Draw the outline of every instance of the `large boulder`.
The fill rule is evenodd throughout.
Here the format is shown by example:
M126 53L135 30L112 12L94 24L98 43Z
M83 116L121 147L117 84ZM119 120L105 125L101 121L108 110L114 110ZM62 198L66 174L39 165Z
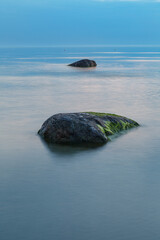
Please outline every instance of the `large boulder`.
M112 135L121 131L126 130L130 128L139 126L139 124L133 120L129 119L125 117L113 114L101 113L87 112L82 113L60 113L52 116L45 121L42 126L38 133L44 140L50 143L67 144L91 143L102 144L108 142L108 136Z
M93 67L97 66L96 62L92 60L87 59L83 59L83 60L78 61L68 65L69 66L77 67L86 68Z

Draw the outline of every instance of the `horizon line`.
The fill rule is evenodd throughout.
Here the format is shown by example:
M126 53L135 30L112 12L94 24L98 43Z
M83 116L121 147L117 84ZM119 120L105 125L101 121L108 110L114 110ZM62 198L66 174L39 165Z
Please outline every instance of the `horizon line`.
M59 47L65 47L63 48L70 47L160 47L160 44L88 44L90 45L86 44L72 44L74 45L69 44L63 45L65 44L56 44L58 45L54 44L56 45L38 45L40 46L36 45L0 45L0 48L45 48L50 47L50 48L54 47L52 48Z

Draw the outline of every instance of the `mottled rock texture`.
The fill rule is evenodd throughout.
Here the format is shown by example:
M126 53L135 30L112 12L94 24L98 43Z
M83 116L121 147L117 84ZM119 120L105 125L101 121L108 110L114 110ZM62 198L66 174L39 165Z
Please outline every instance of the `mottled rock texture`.
M69 66L77 67L86 68L93 67L97 66L96 62L92 60L87 59L83 59L83 60L78 61L68 65Z
M133 120L129 119L125 117L112 114L103 113L89 112L85 112L83 113L60 113L52 116L44 122L41 128L38 133L44 140L50 143L67 144L93 143L98 144L102 144L108 142L108 136L112 135L119 132L123 130L127 130L127 129L139 126L139 124Z

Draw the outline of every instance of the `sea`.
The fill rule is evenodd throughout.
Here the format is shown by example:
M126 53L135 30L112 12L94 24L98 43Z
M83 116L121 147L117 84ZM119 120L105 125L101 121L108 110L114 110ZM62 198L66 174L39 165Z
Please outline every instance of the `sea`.
M52 47L0 47L0 240L160 240L160 234L160 46L56 46ZM125 132L114 138L105 145L97 147L82 146L48 145L41 139L37 133L44 121L55 113L80 112L84 111L102 112L118 114L133 119L139 123L140 127ZM89 59L97 61L97 67L85 69L70 67L67 65L81 59Z

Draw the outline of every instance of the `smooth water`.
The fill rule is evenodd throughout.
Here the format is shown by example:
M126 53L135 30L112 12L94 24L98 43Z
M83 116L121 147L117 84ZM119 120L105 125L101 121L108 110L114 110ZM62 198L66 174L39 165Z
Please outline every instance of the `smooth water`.
M105 240L160 240L160 234L160 47L129 47L102 47L34 48L0 48L0 199L0 240L6 240ZM47 146L40 138L37 133L43 122L53 114L61 112L77 112L79 111L93 111L115 113L134 119L140 123L141 127L130 131L114 139L110 143L98 148L59 146ZM96 60L98 67L91 69L75 69L66 65L81 58L88 58Z

